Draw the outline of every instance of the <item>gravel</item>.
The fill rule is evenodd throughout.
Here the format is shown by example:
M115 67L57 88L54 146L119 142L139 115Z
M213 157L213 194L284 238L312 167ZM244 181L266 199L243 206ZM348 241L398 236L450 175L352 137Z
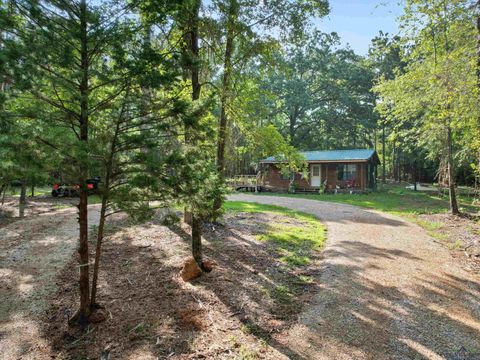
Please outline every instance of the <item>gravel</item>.
M480 359L480 279L478 275L464 270L457 260L450 254L449 250L435 242L421 227L395 216L348 205L296 198L236 194L229 196L229 200L246 201L282 206L316 215L327 227L327 242L319 275L319 290L314 300L299 317L298 322L292 327L282 343L281 348L288 349L290 356L302 359Z

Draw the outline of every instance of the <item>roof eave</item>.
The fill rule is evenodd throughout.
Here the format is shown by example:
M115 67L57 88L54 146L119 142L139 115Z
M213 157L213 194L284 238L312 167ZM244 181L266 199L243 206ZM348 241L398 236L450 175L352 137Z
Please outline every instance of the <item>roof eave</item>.
M369 162L370 158L368 159L352 159L332 160L304 160L308 163L337 163L356 162ZM263 160L261 160L260 163L269 164L283 163L287 163L287 161L264 160Z
M358 159L348 159L326 160L310 160L304 159L308 163L363 163L372 161L379 165L380 161L378 156L376 150L373 149L372 152L368 158ZM286 159L281 161L274 160L270 160L264 159L265 160L260 160L259 163L264 164L268 164L287 163Z

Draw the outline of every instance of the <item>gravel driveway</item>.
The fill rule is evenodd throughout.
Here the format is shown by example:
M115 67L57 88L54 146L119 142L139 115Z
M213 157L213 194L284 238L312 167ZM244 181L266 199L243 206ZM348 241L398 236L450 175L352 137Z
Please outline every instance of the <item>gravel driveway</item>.
M437 243L420 227L395 216L347 205L298 198L246 195L230 195L229 200L247 201L282 206L316 215L327 225L328 235L323 264L319 270L319 290L317 296L301 315L296 325L291 328L287 337L276 345L279 350L293 358L306 359L480 359L480 278L476 275L465 271L452 257L447 249Z
M42 315L48 306L47 297L55 291L56 285L53 280L56 272L64 266L78 247L78 232L77 209L72 207L66 209L37 215L19 220L0 228L0 359L43 359L41 352L42 348L48 348L48 339L43 338L41 328L38 323L38 316ZM98 224L99 212L99 205L91 205L89 209L89 226Z

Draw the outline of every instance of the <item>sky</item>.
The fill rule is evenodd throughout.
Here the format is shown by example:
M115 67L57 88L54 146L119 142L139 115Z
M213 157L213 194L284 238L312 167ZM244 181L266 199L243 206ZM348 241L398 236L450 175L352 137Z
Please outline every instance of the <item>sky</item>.
M402 14L402 6L398 0L330 0L330 14L317 22L317 26L323 31L328 32L337 32L341 38L343 46L349 45L357 53L361 55L367 54L368 49L371 39L377 35L380 30L393 34L398 33L398 27L396 18Z

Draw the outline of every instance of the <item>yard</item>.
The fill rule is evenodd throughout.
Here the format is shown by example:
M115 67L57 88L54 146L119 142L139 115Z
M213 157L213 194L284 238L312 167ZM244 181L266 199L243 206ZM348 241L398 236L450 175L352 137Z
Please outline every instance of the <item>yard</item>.
M164 226L162 211L150 222L140 225L125 220L125 215L118 215L108 226L103 258L104 266L101 273L99 294L108 314L106 323L92 324L86 329L70 328L65 321L76 306L78 287L72 280L78 272L76 256L72 256L76 239L67 237L62 224L75 231L74 208L70 208L60 199L43 200L48 208L41 218L28 217L2 225L2 267L0 292L4 303L0 308L3 333L0 343L0 350L7 359L25 358L38 359L62 358L75 359L98 358L99 354L111 354L112 358L133 359L182 358L280 358L284 348L277 349L285 333L318 289L316 277L325 237L325 228L314 216L280 207L239 202L227 202L223 226L208 225L205 230L205 255L217 263L213 272L189 283L182 281L178 275L184 260L189 254L189 227L184 225ZM34 262L33 258L41 253L50 255L40 262ZM27 227L36 232L18 233L18 227ZM91 236L98 229L91 220ZM45 237L51 239L49 243L44 242Z
M435 187L430 186L428 191L414 191L407 188L405 184L398 185L394 184L390 184L386 185L378 184L378 190L367 194L350 194L346 193L332 194L297 194L275 193L275 196L286 196L299 197L321 201L338 202L377 210L399 215L428 214L444 213L448 211L448 191L443 194L439 194ZM480 204L475 204L474 199L472 195L466 195L466 189L462 189L458 195L459 207L462 211L474 214L480 213ZM269 195L269 193L260 193L260 195Z
M398 215L422 227L438 242L452 250L453 254L469 268L480 270L480 203L475 200L468 188L460 189L458 197L460 210L464 213L462 217L452 216L448 213L448 192L440 195L433 186L423 191L414 191L403 185L379 185L378 191L366 194L279 194L259 193L258 195L265 196L272 195L277 196L310 199L314 200L348 204Z
M416 344L421 326L395 307L395 299L415 294L416 302L407 310L436 328L431 337L422 338L432 353L459 355L459 350L450 350L449 342L439 341L433 334L455 331L455 341L468 347L469 354L476 354L480 346L466 329L421 304L433 302L455 311L461 322L476 324L469 301L461 300L467 292L477 293L478 268L474 256L467 258L451 244L450 236L464 236L466 230L475 232L479 223L462 217L459 222L468 221L472 228L466 229L460 222L457 234L448 233L442 238L443 221L453 221L440 209L446 200L433 194L412 193L397 186L368 195L234 195L224 205L225 214L221 224L206 224L204 234L204 255L216 263L213 271L191 282L184 282L179 276L184 260L190 253L190 227L182 223L165 223L165 211L159 211L154 219L144 224L136 224L121 214L116 215L107 225L98 293L107 320L102 323L93 322L86 328L68 327L67 320L76 307L78 288L73 280L78 272L75 249L76 210L68 199L31 198L32 209L23 220L13 219L2 224L2 267L0 292L3 300L0 317L4 334L0 341L0 349L7 359L90 359L97 358L146 359L167 358L171 359L230 358L248 359L315 358L314 350L322 346L326 354L349 353L353 345L358 353L380 358L383 351L413 356L424 351ZM383 330L390 325L391 318L404 322L411 332L407 346L398 341L397 329ZM429 286L445 286L442 299L435 299L424 283L434 271L440 277ZM390 309L392 315L386 318L357 302L359 298ZM98 205L91 205L90 238L97 232ZM409 282L397 286L394 295L388 284L409 278ZM388 212L402 215L408 221L403 223L390 216ZM422 225L434 239L428 238L424 230L408 223L413 221ZM348 204L376 209L373 213L365 212ZM383 327L364 326L366 317ZM14 211L15 198L7 198L8 209ZM445 275L443 266L456 271ZM327 227L330 244L325 250ZM421 214L414 204L424 204ZM357 338L365 338L365 343L357 344ZM434 241L440 242L444 250L438 248ZM447 253L456 255L450 261ZM383 345L374 346L372 340ZM40 256L44 261L33 260Z

